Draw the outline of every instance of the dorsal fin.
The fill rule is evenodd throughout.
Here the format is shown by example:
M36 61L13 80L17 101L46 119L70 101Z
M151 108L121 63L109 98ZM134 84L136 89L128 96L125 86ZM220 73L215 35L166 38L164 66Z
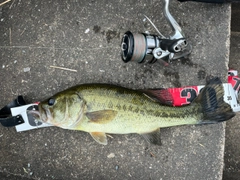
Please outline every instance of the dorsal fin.
M174 100L171 93L166 89L162 88L158 89L152 89L138 90L141 92L146 96L152 100L161 104L165 105L172 106L174 102Z

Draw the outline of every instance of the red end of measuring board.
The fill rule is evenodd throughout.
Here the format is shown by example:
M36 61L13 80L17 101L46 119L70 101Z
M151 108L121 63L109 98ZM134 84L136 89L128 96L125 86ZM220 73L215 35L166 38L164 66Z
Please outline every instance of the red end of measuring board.
M198 95L200 90L203 86L185 86L187 87L173 88L169 88L167 89L168 91L172 96L173 100L174 100L172 105L175 106L181 106L186 105L192 102L197 96Z
M177 88L167 88L167 91L172 95L173 103L172 101L172 106L181 106L189 104L197 97L200 91L204 86L203 85L201 86L189 86ZM232 85L234 92L235 90L236 97L237 97L240 90L240 77L238 77L238 72L234 70L229 70L228 73L228 83Z

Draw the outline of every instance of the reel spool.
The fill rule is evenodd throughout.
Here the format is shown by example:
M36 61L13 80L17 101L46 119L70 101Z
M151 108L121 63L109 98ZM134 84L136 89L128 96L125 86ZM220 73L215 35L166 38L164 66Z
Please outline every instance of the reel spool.
M155 57L153 55L153 50L157 47L159 46L159 41L157 37L157 36L148 35L141 33L143 34L134 34L129 31L127 31L124 35L122 39L121 45L122 51L122 60L125 62L133 61L137 61L139 63L145 62L152 63L155 59Z

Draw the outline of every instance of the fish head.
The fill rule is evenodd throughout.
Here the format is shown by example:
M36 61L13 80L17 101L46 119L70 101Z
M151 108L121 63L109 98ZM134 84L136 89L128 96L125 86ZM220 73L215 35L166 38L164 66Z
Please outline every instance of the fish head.
M73 91L64 91L62 92L57 94L39 103L38 108L38 112L39 120L45 123L47 123L56 126L69 129L74 128L74 126L78 124L81 120L82 119L85 107L86 104L84 100L80 95Z

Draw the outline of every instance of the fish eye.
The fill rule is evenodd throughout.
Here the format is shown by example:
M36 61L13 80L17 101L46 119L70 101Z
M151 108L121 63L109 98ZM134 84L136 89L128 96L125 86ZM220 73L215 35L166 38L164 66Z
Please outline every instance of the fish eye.
M54 105L55 101L55 99L54 98L50 98L48 101L48 105L50 106Z

